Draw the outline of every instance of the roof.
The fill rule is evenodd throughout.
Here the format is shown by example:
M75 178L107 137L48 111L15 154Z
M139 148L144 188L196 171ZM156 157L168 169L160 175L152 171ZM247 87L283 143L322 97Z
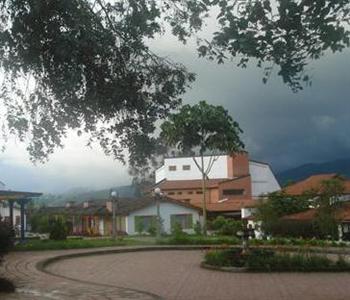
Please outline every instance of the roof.
M162 190L179 189L198 189L202 188L202 181L203 180L200 179L196 180L170 180L172 181L165 180L159 183L158 185ZM223 178L219 179L212 179L206 180L206 187L208 188L212 188L217 187L220 182L227 180L227 178Z
M301 212L289 215L282 217L283 220L300 221L311 221L315 219L318 210L313 208L306 211ZM336 208L335 213L335 218L340 221L345 222L343 221L350 222L350 202L344 202L340 207Z
M207 210L211 212L222 212L235 211L239 211L243 208L252 207L257 205L258 201L254 200L244 199L231 199L233 200L228 200L223 202L213 203L208 203L207 206ZM201 204L198 204L198 207L202 207Z
M14 200L18 199L29 198L38 197L42 195L42 193L38 193L21 191L16 191L0 190L0 201L3 200Z
M39 212L51 214L63 214L82 215L86 216L91 215L109 215L112 213L107 209L106 202L111 200L109 199L105 200L89 200L89 207L83 207L83 202L70 207L44 207L39 210ZM126 215L132 212L143 208L155 203L155 197L144 197L142 198L120 198L117 200L116 213L119 215ZM172 199L167 197L163 197L159 200L162 202L169 202L178 205L197 210L201 210L199 208L188 203L185 203L181 201Z
M202 181L201 179L197 179L195 180L164 180L158 183L156 186L163 190L190 189L202 189ZM206 180L206 188L214 188L218 187L220 183L239 180L240 179L251 176L249 175L245 175L243 176L232 178L228 178L210 179Z
M320 190L323 181L332 179L337 178L339 178L344 179L335 173L331 173L329 174L320 174L311 176L305 179L294 184L292 184L288 186L283 189L286 194L296 196L302 195L304 193L311 190L316 190L314 191ZM344 180L344 189L345 187L344 193L349 195L350 191L350 181L346 180Z
M310 221L314 219L316 215L316 209L310 209L305 211L297 213L284 216L280 219L286 220L297 221Z

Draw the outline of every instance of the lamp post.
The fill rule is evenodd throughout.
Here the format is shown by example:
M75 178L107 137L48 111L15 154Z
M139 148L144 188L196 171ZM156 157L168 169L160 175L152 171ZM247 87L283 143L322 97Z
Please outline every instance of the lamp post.
M243 230L236 233L242 240L242 254L243 252L245 254L249 252L249 239L254 237L254 230L250 224L249 226L245 223L247 222L243 222Z
M115 190L111 190L110 197L111 195L112 201L112 239L116 240L115 239L117 238L116 221L116 199L118 198L118 194Z
M157 213L156 236L157 239L160 239L161 234L161 230L160 213L160 199L162 195L161 189L158 187L154 189L155 196L156 202Z

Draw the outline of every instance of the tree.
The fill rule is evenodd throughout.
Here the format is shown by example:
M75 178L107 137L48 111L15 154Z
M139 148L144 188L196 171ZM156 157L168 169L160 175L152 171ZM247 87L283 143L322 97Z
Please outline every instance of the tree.
M206 234L206 221L207 217L206 212L206 181L213 165L217 159L218 153L234 153L242 150L244 145L240 139L240 135L242 131L238 124L222 106L215 106L207 104L205 101L201 101L195 105L184 105L178 112L169 116L168 120L161 125L161 132L160 136L167 145L174 147L184 153L192 155L193 160L198 168L202 175L202 197L203 219L203 233ZM208 153L210 157L207 164L204 163L204 155ZM194 155L199 152L200 160L199 163Z
M291 196L287 195L284 191L278 191L269 194L258 206L255 215L258 221L261 221L262 225L262 230L266 233L270 234L274 234L276 228L280 227L281 223L281 217L291 214L301 212L309 209L310 205L310 199L308 194L300 196Z
M310 76L307 72L307 67L311 60L315 60L329 52L338 52L350 46L350 33L349 29L350 19L350 2L346 0L323 0L319 1L303 0L254 0L238 1L234 0L220 1L211 1L211 4L219 7L217 17L220 29L214 33L212 40L202 42L198 49L201 56L205 56L222 64L227 59L237 59L238 66L245 68L249 60L253 59L259 67L264 67L263 83L266 83L274 67L279 69L278 74L289 87L295 92L303 88L302 83L311 84Z
M344 181L340 178L332 178L334 179L325 180L322 182L320 187L317 191L313 191L316 195L314 199L314 205L317 210L315 222L315 225L319 232L320 236L325 238L329 237L336 238L338 237L338 223L336 219L336 213L337 209L341 207L341 197L344 191Z
M69 130L75 129L79 135L86 133L90 144L95 141L99 143L107 154L124 161L124 149L129 150L129 160L132 165L143 165L154 149L154 124L157 120L166 118L170 111L180 105L182 95L194 78L184 67L152 52L148 45L148 41L157 37L169 25L173 34L184 42L202 29L207 17L217 17L219 28L208 41L198 38L198 55L220 62L239 57L238 66L245 67L250 59L254 59L259 67L264 67L264 83L270 75L273 67L280 67L278 74L295 91L302 88L301 82L309 82L310 76L304 72L310 60L317 59L329 51L337 52L349 46L349 39L350 5L348 0L317 1L305 0L262 0L258 1L216 0L192 0L188 1L170 0L127 0L117 1L95 0L1 0L0 5L0 71L3 76L0 95L5 110L0 109L5 135L14 134L27 143L30 156L34 161L45 161L56 147L63 147L63 140Z

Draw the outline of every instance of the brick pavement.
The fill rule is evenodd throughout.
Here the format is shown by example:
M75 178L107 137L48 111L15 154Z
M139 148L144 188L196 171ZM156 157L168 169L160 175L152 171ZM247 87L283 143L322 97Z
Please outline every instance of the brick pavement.
M53 274L44 273L34 268L37 262L46 258L68 253L87 252L88 250L68 250L64 251L30 252L19 252L10 254L7 258L5 268L7 273L18 285L21 293L8 298L4 298L0 294L0 299L98 299L154 299L158 298L191 300L199 299L238 300L242 299L255 300L304 300L341 300L350 299L350 275L346 273L307 273L238 274L221 272L201 269L199 266L203 253L197 250L180 251L176 250L121 253L78 257L57 261L47 266L47 270Z

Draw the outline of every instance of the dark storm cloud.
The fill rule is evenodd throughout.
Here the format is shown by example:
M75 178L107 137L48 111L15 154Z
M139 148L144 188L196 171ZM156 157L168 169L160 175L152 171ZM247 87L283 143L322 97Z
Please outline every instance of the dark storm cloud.
M248 69L241 70L230 63L219 65L202 59L198 59L194 53L184 48L171 54L175 59L181 61L192 71L196 72L198 76L193 88L184 97L186 103L194 103L202 99L207 99L210 103L224 105L239 122L244 131L244 140L252 158L266 161L271 163L275 170L279 170L310 162L320 162L339 158L350 157L350 137L349 133L350 115L350 50L337 54L329 54L318 61L310 64L310 73L313 79L313 85L296 94L292 93L277 76L273 76L265 86L262 82L262 71L252 64Z

